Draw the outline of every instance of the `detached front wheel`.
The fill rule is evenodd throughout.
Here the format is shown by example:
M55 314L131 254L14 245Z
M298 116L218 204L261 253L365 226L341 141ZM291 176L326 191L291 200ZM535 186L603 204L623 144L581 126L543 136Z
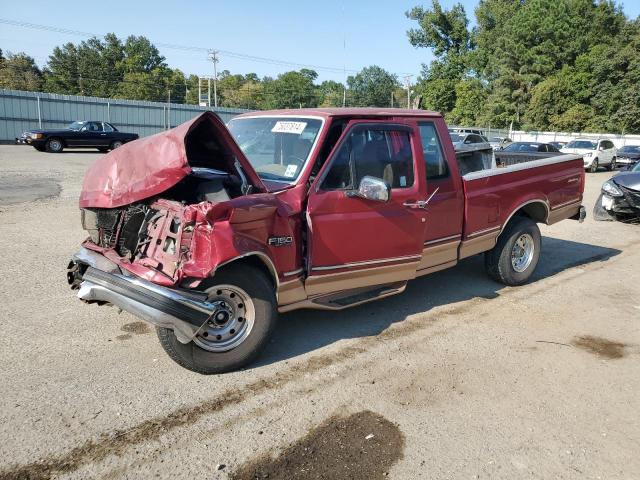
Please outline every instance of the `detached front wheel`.
M273 284L263 272L249 265L239 265L230 267L217 273L205 290L208 295L208 301L217 303L218 307L208 322L190 343L182 344L175 336L173 330L159 327L157 333L161 344L167 354L178 364L197 373L208 374L222 373L239 369L254 360L266 344L276 323L277 315L276 303Z
M541 236L537 224L527 217L515 217L507 226L500 236L496 245L493 249L485 253L485 267L489 276L493 279L506 285L513 286L521 285L527 282L535 270L539 259L541 244Z

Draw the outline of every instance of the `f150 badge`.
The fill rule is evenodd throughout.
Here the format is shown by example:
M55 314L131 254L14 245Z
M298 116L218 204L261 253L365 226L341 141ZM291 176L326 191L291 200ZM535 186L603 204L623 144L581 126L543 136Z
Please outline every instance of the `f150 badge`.
M288 246L292 244L293 242L293 237L291 236L278 236L276 237L269 237L268 239L268 243L270 246L279 247Z

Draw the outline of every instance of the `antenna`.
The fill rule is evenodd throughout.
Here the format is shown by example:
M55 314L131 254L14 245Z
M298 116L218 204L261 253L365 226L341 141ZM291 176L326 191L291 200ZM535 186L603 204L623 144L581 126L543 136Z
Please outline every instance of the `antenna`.
M411 89L410 91L411 85L411 80L412 74L405 74L404 76L406 89L407 91L407 109L411 109L410 105Z

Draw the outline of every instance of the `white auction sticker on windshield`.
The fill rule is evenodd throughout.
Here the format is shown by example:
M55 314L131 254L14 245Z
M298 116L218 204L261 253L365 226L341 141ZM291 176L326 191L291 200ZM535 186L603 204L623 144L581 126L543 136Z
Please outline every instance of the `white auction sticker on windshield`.
M286 121L277 121L271 131L275 133L288 133L300 135L304 130L307 124L306 122Z
M290 178L294 178L297 171L298 166L294 164L288 164L284 174L285 177Z

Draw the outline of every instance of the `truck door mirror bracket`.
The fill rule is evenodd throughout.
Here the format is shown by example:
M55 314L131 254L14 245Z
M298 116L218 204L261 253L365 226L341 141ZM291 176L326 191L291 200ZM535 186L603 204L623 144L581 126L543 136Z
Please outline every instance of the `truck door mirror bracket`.
M369 200L385 202L389 202L391 195L391 187L386 181L372 176L364 176L361 180L357 190L350 190L346 191L346 197L357 197Z

